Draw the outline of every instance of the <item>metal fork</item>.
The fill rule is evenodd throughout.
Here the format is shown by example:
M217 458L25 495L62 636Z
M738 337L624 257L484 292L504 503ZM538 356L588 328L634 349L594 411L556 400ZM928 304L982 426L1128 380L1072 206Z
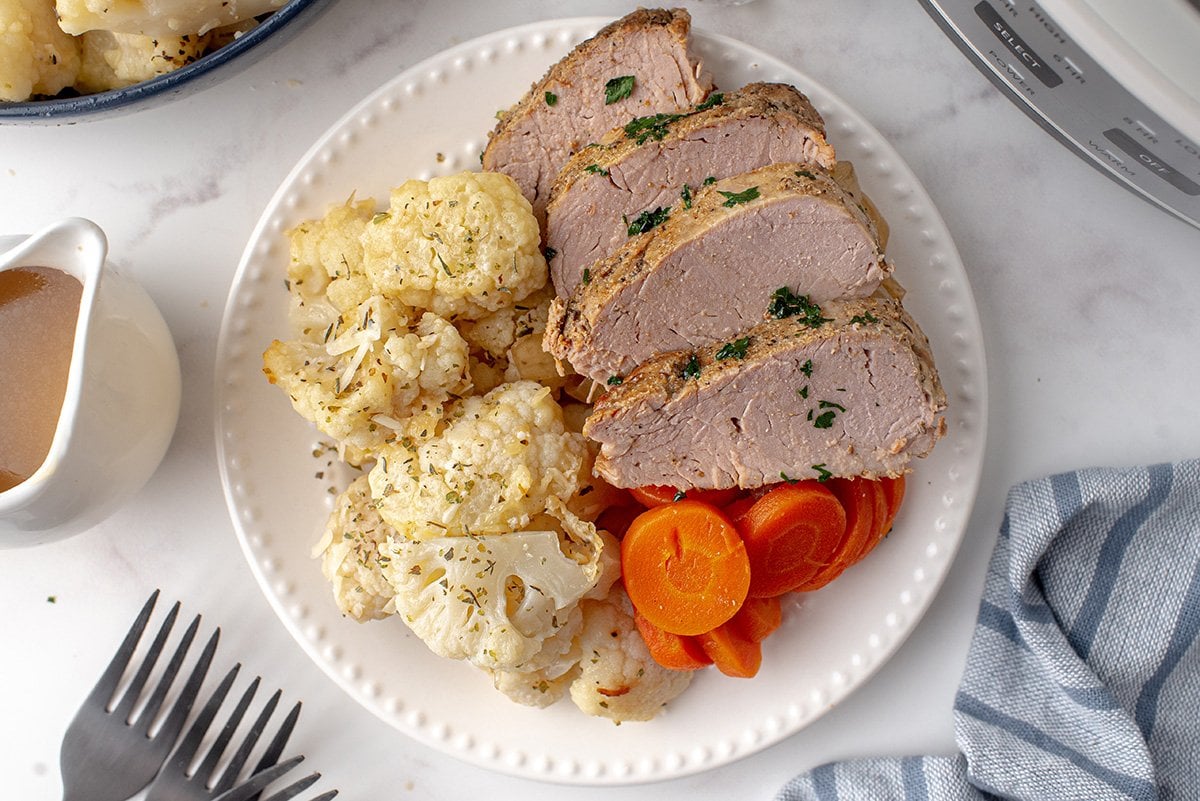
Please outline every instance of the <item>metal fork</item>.
M266 769L255 774L243 784L219 796L215 801L248 801L305 758L298 756L284 762ZM289 785L262 801L288 801L320 779L320 773L315 772ZM329 801L338 795L336 788L315 797L310 801Z
M171 757L148 790L146 801L209 801L233 789L238 776L265 729L279 702L281 691L276 691L264 706L224 770L217 776L218 764L251 703L261 681L256 677L244 693L195 771L188 771L198 753L207 732L242 667L238 664L231 669L198 715ZM296 724L302 706L298 701L291 709L273 738L263 752L253 772L257 774L271 767L291 769L300 759L295 759L276 765ZM245 797L256 795L260 787Z
M138 701L176 620L180 605L175 603L120 700L116 703L116 692L150 617L159 594L157 589L148 599L112 660L69 726L64 738L60 755L64 787L64 801L124 801L150 783L163 764L183 727L215 652L221 630L214 631L187 680L180 695L157 731L152 731L152 725L196 635L200 621L199 614L192 620L152 693L135 721L133 717Z

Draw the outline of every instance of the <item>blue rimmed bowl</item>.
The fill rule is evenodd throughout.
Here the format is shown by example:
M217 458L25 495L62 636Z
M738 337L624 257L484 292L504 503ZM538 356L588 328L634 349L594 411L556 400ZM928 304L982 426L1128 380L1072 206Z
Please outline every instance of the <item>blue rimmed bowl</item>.
M292 0L265 18L258 26L224 46L175 71L126 87L92 94L10 103L0 102L0 124L13 123L70 124L149 108L213 85L268 54L291 38L330 4L333 0Z

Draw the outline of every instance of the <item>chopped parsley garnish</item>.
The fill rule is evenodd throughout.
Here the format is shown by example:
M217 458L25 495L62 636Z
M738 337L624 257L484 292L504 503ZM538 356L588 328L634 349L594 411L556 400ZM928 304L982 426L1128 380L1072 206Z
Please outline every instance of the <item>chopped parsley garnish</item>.
M714 107L723 103L724 99L723 93L717 93L712 94L696 107L695 111L703 111Z
M692 206L692 191L690 185L684 184L681 194L682 201L684 209L690 209Z
M546 90L544 97L546 105L552 107L556 105L558 101L558 96L554 93Z
M615 375L609 377L606 382L608 386L613 386L620 385L623 383L623 379L620 375Z
M661 141L666 135L671 124L681 119L684 115L678 114L659 113L654 115L635 118L625 125L623 129L626 136L640 145L652 138L657 141Z
M853 316L850 320L850 324L856 324L877 323L878 319L870 312L866 312L865 314Z
M821 317L821 310L819 306L811 301L807 295L798 296L785 286L778 289L773 293L767 309L768 315L776 319L783 319L799 315L802 316L802 321L807 327L816 328L831 319Z
M584 168L584 172L605 176L609 176L610 172L608 169L599 167L599 165L593 163Z
M737 205L746 203L759 198L760 194L757 186L753 186L739 193L723 191L718 192L727 199L721 204L725 207L731 208Z
M673 497L673 502L677 502L683 500L687 497L685 492L681 490L677 490Z
M740 359L744 359L751 341L751 337L746 336L725 344L719 349L715 355L716 360L725 360L733 358Z
M807 170L799 170L794 173L798 177L803 177L811 180L815 180L816 176L811 172Z
M785 472L781 471L780 474L781 479L789 484L794 484L798 483L799 479L794 479L787 476Z
M641 213L631 222L627 220L627 232L630 237L649 231L666 221L672 207L658 207L652 211L648 210Z
M582 284L589 284L591 280L591 274L589 268L584 268L582 275Z
M802 365L800 369L803 374L808 377L812 377L813 368L813 364L811 358Z
M846 411L845 407L837 403L824 400L820 400L818 406L823 409L835 409L842 412Z
M437 259L441 265L445 273L449 276L453 275L452 274L447 264L437 251L435 249L434 253Z
M627 75L610 79L605 86L605 104L610 105L628 97L631 95L635 84L635 79L633 75Z
M544 258L548 261L552 260L557 254L557 250L549 246L543 249Z
M809 388L807 384L805 386L797 390L797 394L803 399L807 399L809 394Z
M820 429L826 429L831 427L835 417L835 412L831 410L822 413L814 418L813 423L813 427Z
M825 463L811 465L811 468L817 472L817 481L824 483L834 476L832 473L826 469Z
M717 179L715 176L710 175L703 181L702 186L708 186L716 183Z
M696 354L692 354L684 365L681 371L681 376L685 379L698 379L701 369L699 359Z
M47 602L53 604L57 602L57 600L56 596L52 595L47 597Z

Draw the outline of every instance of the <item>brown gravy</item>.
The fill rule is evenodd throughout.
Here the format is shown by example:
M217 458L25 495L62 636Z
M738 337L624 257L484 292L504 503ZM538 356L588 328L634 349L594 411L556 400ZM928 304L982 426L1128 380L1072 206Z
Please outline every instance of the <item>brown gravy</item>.
M32 267L0 271L0 493L22 483L38 469L45 459L53 439L64 398L82 291L80 280L54 268Z

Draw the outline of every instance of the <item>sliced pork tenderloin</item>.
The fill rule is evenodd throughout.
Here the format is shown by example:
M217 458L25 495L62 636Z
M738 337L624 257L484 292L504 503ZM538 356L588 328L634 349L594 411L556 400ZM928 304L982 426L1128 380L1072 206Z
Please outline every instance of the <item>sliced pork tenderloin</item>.
M655 354L722 342L767 319L773 293L783 287L818 302L840 298L864 297L873 294L892 269L881 253L873 221L827 173L797 164L775 164L717 182L684 199L665 223L628 241L614 254L593 264L569 298L553 300L543 345L547 351L571 364L575 371L601 382L614 375L623 375Z
M751 488L787 480L836 476L891 477L905 472L912 458L927 454L944 433L946 401L925 336L897 301L883 295L816 306L802 304L798 315L757 325L733 343L657 356L599 398L583 432L602 446L595 462L595 473L618 487L665 485L681 488Z
M502 115L490 137L481 159L483 170L504 172L514 179L533 206L536 217L542 222L552 182L573 153L631 117L660 113L674 113L699 103L713 87L709 76L689 50L690 16L685 10L639 9L607 26L575 48L547 72L516 105Z
M554 184L546 214L546 243L550 250L551 277L559 297L568 297L581 279L583 269L614 252L622 243L683 203L682 192L695 192L709 179L723 179L775 163L792 162L828 170L835 166L834 149L825 141L823 121L808 99L794 87L781 84L755 83L734 92L714 94L689 113L641 117L607 133L599 142L582 150L569 161Z

